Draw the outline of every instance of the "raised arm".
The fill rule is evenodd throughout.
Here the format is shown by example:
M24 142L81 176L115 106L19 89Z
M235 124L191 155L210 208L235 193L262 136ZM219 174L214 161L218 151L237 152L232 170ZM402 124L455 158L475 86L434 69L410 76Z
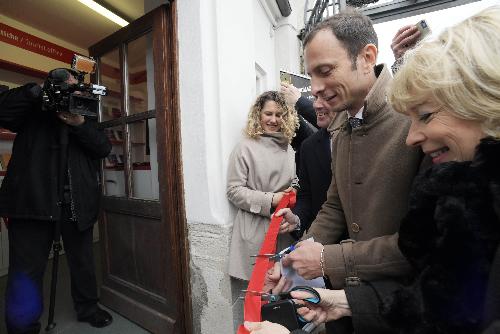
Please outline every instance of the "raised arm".
M18 132L22 127L25 121L31 117L38 116L33 114L37 113L37 114L41 113L41 87L34 83L30 83L23 86L8 90L0 94L0 126L14 132Z

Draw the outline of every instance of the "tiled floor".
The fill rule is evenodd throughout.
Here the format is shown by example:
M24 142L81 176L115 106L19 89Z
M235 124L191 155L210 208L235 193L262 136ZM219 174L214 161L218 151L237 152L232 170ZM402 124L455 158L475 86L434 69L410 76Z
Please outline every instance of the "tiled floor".
M76 316L73 310L72 302L70 292L70 285L69 272L64 254L60 259L58 285L56 302L55 321L57 325L49 334L145 334L150 333L145 330L117 314L107 309L113 316L113 323L107 327L101 329L97 329L92 327L86 323L81 323L76 320ZM42 317L42 329L41 333L46 333L44 329L47 324L50 284L51 264L50 262L45 277L44 285L45 305L45 311ZM0 334L6 333L4 314L4 294L7 277L0 277L0 295L2 296L0 308ZM98 244L95 244L94 252L96 256L98 282L100 282L99 257L99 249Z

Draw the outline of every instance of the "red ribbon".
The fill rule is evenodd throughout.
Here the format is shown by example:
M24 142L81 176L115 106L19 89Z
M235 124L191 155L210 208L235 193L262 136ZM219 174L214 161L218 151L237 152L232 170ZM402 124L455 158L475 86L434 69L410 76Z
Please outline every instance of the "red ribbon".
M249 291L262 291L267 271L273 266L268 257L264 256L260 256L256 258L256 262L247 289ZM258 254L274 254L276 251L276 242L281 222L284 218L273 215L271 222L260 250ZM245 296L244 309L244 321L261 322L261 312L262 300L260 296L247 292ZM295 192L292 191L285 194L274 211L277 212L283 208L291 208L295 206L296 198ZM237 334L249 334L249 332L240 324Z

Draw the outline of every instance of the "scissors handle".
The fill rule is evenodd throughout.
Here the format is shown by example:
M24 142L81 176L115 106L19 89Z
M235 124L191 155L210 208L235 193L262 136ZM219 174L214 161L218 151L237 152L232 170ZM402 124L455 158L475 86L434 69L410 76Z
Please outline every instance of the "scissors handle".
M302 299L312 304L318 304L321 302L321 298L319 294L314 288L307 286L296 286L289 291L288 294L293 291L303 291L308 293L312 295L312 297ZM290 298L292 298L291 295Z

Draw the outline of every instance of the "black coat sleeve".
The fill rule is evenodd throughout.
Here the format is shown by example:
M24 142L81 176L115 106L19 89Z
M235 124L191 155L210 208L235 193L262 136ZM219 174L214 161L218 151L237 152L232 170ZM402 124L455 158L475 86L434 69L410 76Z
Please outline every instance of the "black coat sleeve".
M298 114L305 118L307 121L315 127L317 127L317 120L315 111L313 105L312 101L302 96L297 100L297 101L295 105L296 111L297 109Z
M306 140L306 139L317 131L317 129L309 124L300 114L299 116L299 127L296 131L295 136L292 140L291 143L292 148L297 152L298 152L304 140ZM299 161L301 160L296 160Z
M301 146L299 176L299 182L300 188L297 194L297 199L296 206L292 209L293 213L297 215L300 219L301 225L300 231L293 232L295 238L300 238L303 234L309 227L312 221L311 212L312 208L311 207L312 198L308 167L308 157L304 143Z
M34 116L33 113L41 112L41 87L34 83L30 83L23 86L11 89L0 94L0 126L14 132L18 132L29 118Z
M97 128L96 122L92 120L86 119L84 123L78 126L69 126L71 136L77 143L91 158L95 159L99 159L104 158L110 153L112 146L108 138L103 131Z
M493 323L482 333L485 334L500 334L500 321L497 321Z
M489 281L487 289L485 305L485 320L484 318L486 324L492 324L496 323L496 327L494 326L491 327L493 330L495 327L499 334L500 332L500 245L496 251L494 259L492 263L491 270L489 276Z
M349 286L345 288L347 299L352 312L352 323L356 334L398 333L397 329L391 324L390 325L382 314L381 305L386 297L391 295L402 286L397 281L387 280L369 283L363 283L357 286Z

